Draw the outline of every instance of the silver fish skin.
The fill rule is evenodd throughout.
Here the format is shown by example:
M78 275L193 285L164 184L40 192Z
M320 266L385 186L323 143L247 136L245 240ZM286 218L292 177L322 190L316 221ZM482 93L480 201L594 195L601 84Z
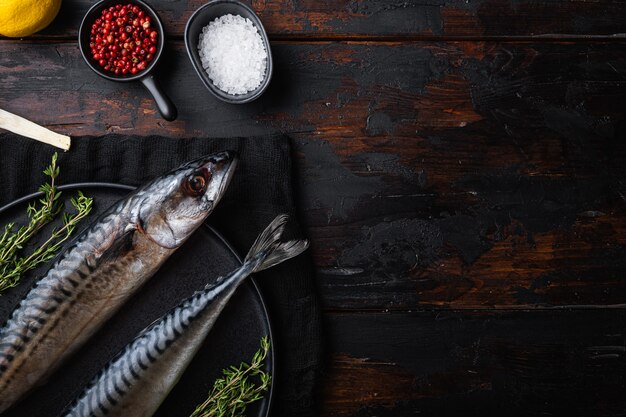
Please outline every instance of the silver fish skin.
M25 396L31 389L40 384L87 340L134 293L154 274L165 261L204 221L224 194L238 160L234 152L225 151L191 161L148 183L113 205L76 238L70 246L58 257L45 275L35 283L33 287L18 305L0 332L0 414Z
M276 218L257 239L240 268L184 301L139 334L117 357L113 359L91 383L66 413L64 417L149 417L153 415L179 379L202 344L220 313L239 285L251 274L268 268L304 252L308 245L306 240L280 241L287 217L282 215Z

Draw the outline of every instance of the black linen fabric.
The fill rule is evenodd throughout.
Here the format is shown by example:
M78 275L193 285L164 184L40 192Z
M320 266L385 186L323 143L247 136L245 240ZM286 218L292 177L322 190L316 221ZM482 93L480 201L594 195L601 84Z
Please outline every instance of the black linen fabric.
M295 218L296 213L293 201L290 144L289 138L283 135L243 138L201 138L175 139L153 136L106 135L101 137L72 137L72 149L68 152L59 152L60 177L59 184L83 182L110 182L137 186L187 161L216 151L233 150L238 152L240 160L229 189L209 220L230 242L240 254L245 254L258 234L278 213L289 213L292 219L286 231L287 238L303 237ZM273 324L276 355L277 376L272 416L306 416L315 414L314 393L322 362L322 348L320 309L315 292L312 262L307 252L300 256L274 268L258 280ZM36 190L45 180L42 170L50 163L54 148L10 133L1 133L0 138L0 164L2 171L0 178L0 206Z

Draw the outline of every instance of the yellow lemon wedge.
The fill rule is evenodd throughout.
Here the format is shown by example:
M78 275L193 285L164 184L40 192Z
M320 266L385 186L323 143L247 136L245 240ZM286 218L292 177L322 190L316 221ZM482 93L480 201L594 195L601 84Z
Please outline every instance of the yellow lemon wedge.
M0 35L11 37L22 37L30 35L43 29L53 21L57 14L60 8L62 0L0 0Z

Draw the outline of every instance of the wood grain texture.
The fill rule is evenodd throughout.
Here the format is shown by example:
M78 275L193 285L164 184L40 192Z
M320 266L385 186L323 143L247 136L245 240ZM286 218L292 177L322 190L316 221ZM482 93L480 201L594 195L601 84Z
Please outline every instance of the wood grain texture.
M438 0L434 1L358 0L248 1L260 16L271 37L276 69L270 89L255 103L232 107L210 97L194 73L181 42L185 22L205 0L154 2L170 38L159 76L179 109L180 118L172 124L162 121L146 92L138 85L111 84L91 73L81 60L75 42L79 22L92 1L65 0L59 17L49 29L25 41L0 40L0 106L68 135L123 133L177 137L250 135L282 130L294 139L295 171L300 219L311 239L319 290L324 304L328 366L319 399L323 416L626 416L626 143L626 8L622 1Z
M310 236L326 309L502 308L509 307L622 304L626 299L625 273L626 269L626 152L623 105L626 94L626 45L610 43L487 43L465 42L425 43L314 42L306 43L276 42L274 48L276 71L269 90L258 102L239 106L225 105L208 94L194 73L179 41L169 49L160 76L179 109L180 119L171 124L160 119L150 98L140 85L115 84L97 77L86 67L73 43L0 43L0 106L69 135L137 132L177 137L243 135L281 130L295 138L300 207Z
M339 39L356 38L425 37L429 38L476 37L587 36L623 36L626 32L626 9L623 2L603 0L588 2L572 0L557 2L552 1L484 0L475 1L455 0L418 1L392 0L321 0L288 1L282 0L247 0L260 17L270 36L282 38L307 37L322 37ZM53 25L35 37L76 37L83 15L94 2L88 0L65 0L59 15ZM196 9L205 4L206 0L153 2L164 23L168 35L182 37L187 20Z
M449 312L377 314L335 314L327 316L328 338L331 342L330 368L323 383L324 416L407 416L411 415L446 416L624 416L626 353L625 346L626 310L595 310L591 311L528 311L511 313Z

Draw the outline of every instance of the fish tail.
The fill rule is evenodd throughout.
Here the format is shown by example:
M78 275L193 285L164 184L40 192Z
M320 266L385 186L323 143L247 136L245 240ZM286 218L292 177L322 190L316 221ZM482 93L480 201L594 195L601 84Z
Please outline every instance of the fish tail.
M269 268L298 255L308 248L308 241L304 239L291 240L284 242L280 240L289 216L282 214L276 217L266 228L256 240L249 251L244 261L244 265L249 263L254 265L252 272L258 272Z

